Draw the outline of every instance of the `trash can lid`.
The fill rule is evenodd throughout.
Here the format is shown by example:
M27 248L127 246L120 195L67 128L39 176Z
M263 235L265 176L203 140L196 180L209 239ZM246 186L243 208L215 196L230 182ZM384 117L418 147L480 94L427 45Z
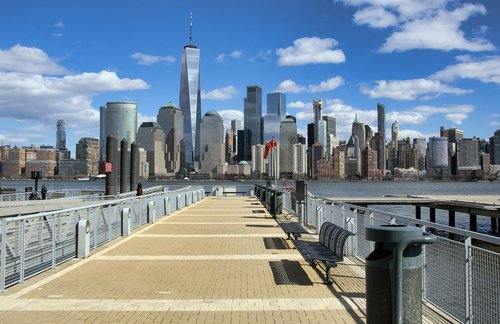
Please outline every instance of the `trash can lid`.
M409 237L422 236L423 232L422 228L415 227L403 225L383 225L379 226L367 226L365 230L366 230L366 240L378 242L397 243L403 239Z

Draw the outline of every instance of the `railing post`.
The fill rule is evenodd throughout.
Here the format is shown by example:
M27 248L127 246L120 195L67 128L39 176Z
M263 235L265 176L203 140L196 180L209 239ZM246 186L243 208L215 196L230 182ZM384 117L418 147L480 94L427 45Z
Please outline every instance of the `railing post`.
M95 209L93 214L92 217L92 223L91 227L93 231L93 242L94 250L97 246L97 232L96 227L97 223L96 221L98 216L96 214L100 213L100 210L101 212L103 208L101 205L100 207Z
M1 218L1 240L0 261L0 291L4 292L5 288L6 264L6 247L7 249L6 240L6 231L7 233L6 225L7 223L5 218Z
M52 268L55 268L56 266L56 217L54 214L52 217Z
M423 264L422 271L422 300L426 300L427 296L427 272L426 259L427 249L427 245L424 244L422 247L422 266ZM422 226L422 230L425 234L426 231L426 225Z
M25 262L25 221L21 219L20 234L20 283L24 283Z
M464 242L465 254L465 288L466 310L466 314L465 323L473 323L473 311L472 307L473 303L472 284L472 256L471 252L472 242L472 237L467 237Z
M108 210L108 215L107 219L108 217L106 224L107 222L108 230L108 238L107 240L108 242L111 241L111 217L112 209L110 205L110 208Z

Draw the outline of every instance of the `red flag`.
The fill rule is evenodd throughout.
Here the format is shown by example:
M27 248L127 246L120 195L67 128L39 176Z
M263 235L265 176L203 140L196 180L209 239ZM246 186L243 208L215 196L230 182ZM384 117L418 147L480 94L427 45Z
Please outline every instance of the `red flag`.
M277 147L277 141L273 138L266 143L264 154L264 159L267 159L269 152L273 147Z

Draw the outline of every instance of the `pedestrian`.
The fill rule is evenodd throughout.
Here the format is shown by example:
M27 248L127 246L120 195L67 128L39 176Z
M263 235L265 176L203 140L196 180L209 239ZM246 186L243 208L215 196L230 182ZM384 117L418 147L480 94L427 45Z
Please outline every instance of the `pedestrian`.
M143 195L143 188L141 183L138 183L137 190L137 196L139 196Z
M41 189L41 192L42 200L45 200L47 196L47 189L44 184Z

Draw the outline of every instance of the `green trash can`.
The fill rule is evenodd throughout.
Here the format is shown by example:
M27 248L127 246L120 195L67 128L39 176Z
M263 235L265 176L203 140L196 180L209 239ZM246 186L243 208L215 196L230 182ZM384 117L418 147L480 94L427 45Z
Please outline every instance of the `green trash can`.
M283 191L279 190L276 190L274 196L274 201L273 212L272 212L274 217L282 213L283 205Z
M366 240L375 241L375 249L366 259L366 293L367 323L371 324L378 323L422 323L422 244L431 244L436 242L436 236L425 232L421 228L402 225L384 225L380 226L366 226Z
M275 207L275 196L276 190L273 188L269 188L269 195L267 204L267 208L270 214L273 215L274 205Z

